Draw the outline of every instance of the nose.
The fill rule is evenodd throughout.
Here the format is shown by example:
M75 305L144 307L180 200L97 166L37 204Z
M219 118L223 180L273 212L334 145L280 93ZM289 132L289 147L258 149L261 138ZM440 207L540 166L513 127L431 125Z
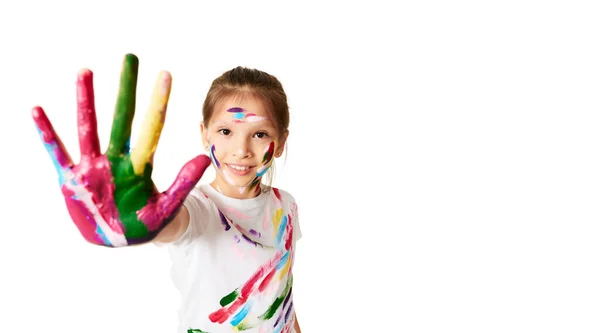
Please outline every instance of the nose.
M237 157L238 158L244 158L249 157L250 153L250 152L247 141L243 139L239 140L238 139L233 149L233 156Z

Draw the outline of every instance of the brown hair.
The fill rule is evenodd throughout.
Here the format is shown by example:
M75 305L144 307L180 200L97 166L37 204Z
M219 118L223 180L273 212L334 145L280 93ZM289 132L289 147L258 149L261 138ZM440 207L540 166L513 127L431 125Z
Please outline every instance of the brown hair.
M261 101L277 129L278 140L282 137L288 128L290 117L286 94L279 80L274 76L262 71L241 66L238 66L224 73L213 81L205 99L202 112L204 126L208 127L216 106L226 98L232 97L236 98L246 96L251 96ZM273 160L271 167L267 173L268 184L268 188L272 182L275 164Z

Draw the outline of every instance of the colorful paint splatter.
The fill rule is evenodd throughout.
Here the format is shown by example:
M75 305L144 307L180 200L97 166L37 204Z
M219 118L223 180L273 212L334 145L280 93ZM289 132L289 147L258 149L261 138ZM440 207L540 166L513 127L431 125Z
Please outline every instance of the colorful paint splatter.
M294 252L292 247L294 230L293 225L294 216L291 212L286 214L282 204L283 203L280 192L273 187L271 195L277 204L270 217L272 232L270 237L275 251L273 256L263 264L240 286L221 298L217 309L209 315L209 320L214 323L227 324L235 331L241 331L256 328L264 329L267 321L273 324L267 332L289 332L294 322L290 318L293 312L293 302L291 298L293 281L292 266ZM244 235L260 236L258 231L251 229L247 230L238 225L235 221L219 211L224 230L230 232L236 229L245 241L257 247L265 246ZM253 311L253 307L268 294L274 294L273 300L266 310L259 312ZM236 232L233 237L236 243L241 240Z
M245 186L236 186L226 169L221 169L221 165L215 155L216 148L214 144L210 146L210 157L213 164L217 169L222 171L226 182L233 186L238 187L240 194L253 191L254 195L260 192L260 187L261 179L271 166L274 160L273 157L277 142L273 141L266 145L262 153L263 155L262 159L261 164L252 180L248 182Z
M267 118L259 116L258 116L254 113L247 112L247 111L242 108L236 107L227 110L227 113L228 112L232 113L233 119L233 121L237 123L248 122L256 122L264 120L268 119Z

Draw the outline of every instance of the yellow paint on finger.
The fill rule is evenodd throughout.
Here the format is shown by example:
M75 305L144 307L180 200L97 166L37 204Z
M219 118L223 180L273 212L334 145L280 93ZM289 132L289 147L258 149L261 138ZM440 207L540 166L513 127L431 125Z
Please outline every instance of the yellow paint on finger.
M171 83L172 79L170 73L166 71L162 71L159 75L154 87L150 105L146 115L138 141L135 148L131 154L131 160L133 167L134 173L138 175L142 175L146 164L150 161L156 149L164 123L168 101L170 95Z

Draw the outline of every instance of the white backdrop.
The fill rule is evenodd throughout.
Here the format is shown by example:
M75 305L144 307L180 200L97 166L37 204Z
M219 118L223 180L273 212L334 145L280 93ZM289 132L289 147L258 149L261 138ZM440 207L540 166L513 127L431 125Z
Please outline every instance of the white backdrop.
M303 332L600 332L600 211L600 12L591 1L425 1L391 4L373 1L282 4L258 1L206 3L175 1L84 1L22 1L0 4L0 130L2 181L0 263L0 332L175 332L178 296L170 279L167 252L153 246L118 249L97 248L84 242L67 214L52 164L37 134L29 110L35 105L42 105L76 161L79 157L76 122L75 82L78 69L88 67L94 72L98 124L103 151L107 146L123 56L127 51L139 55L138 106L131 140L134 145L156 76L162 68L171 71L174 79L167 119L157 151L154 180L164 191L186 161L202 151L198 128L202 101L213 78L238 65L260 68L279 77L289 95L291 122L287 161L278 161L275 185L290 191L298 200L303 238L298 245L295 270L295 304ZM209 181L214 174L209 171L201 182Z

